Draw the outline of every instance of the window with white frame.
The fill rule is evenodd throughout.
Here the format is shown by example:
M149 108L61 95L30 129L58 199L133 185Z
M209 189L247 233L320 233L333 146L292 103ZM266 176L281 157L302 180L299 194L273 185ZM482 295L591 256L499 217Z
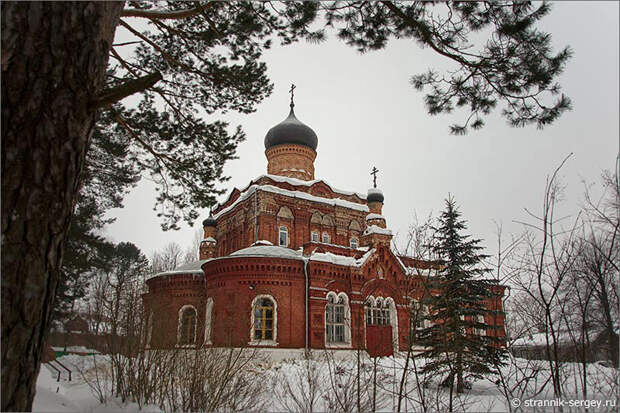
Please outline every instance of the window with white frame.
M264 295L260 295L253 300L252 307L252 319L251 342L275 342L277 334L277 309L275 301L272 296Z
M325 243L329 244L330 242L330 237L328 233L324 232L322 236L322 242Z
M350 241L350 247L355 249L358 248L358 239L356 237L352 237Z
M179 316L177 336L177 341L178 345L183 346L194 345L196 340L197 314L196 309L190 305L186 305L181 308L179 312Z
M479 313L476 317L476 324L478 324L479 325L474 328L474 333L475 335L484 336L486 335L486 329L484 316L480 314Z
M328 304L326 305L325 316L326 338L327 343L345 343L345 305L344 298L340 297L336 300L333 294L328 297Z
M311 234L311 238L312 242L319 242L319 232L315 231L312 231Z
M366 305L366 325L391 325L391 320L390 309L388 303L381 298L377 298L376 300L367 300Z
M288 246L289 241L288 238L288 228L285 226L280 226L279 231L279 246L284 246L284 247Z
M347 296L344 292L337 293L330 291L327 295L327 303L325 309L325 343L327 347L334 347L350 345L350 313L349 300Z

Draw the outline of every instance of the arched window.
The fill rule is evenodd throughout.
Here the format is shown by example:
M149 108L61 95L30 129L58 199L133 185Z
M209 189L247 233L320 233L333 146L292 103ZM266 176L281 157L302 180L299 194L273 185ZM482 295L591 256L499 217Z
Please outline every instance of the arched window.
M197 313L195 308L190 305L184 305L179 311L179 316L177 338L177 344L180 346L189 346L195 344L197 321Z
M385 298L379 297L375 298L369 295L365 303L366 321L366 325L382 326L387 325L392 326L392 341L395 347L397 346L398 340L398 320L396 306L394 300L390 297Z
M251 340L250 344L275 345L277 336L277 305L272 296L266 295L259 295L252 301L251 328Z
M330 243L330 235L328 233L324 232L323 233L322 238L322 242L328 244Z
M280 226L279 229L279 241L278 245L280 246L287 247L289 243L288 230L289 229L285 226Z
M212 332L212 315L214 303L213 298L209 297L207 300L205 318L205 345L209 345L212 344L211 336Z
M350 241L350 247L355 249L358 248L358 239L356 237L352 237Z
M338 295L334 292L327 293L327 303L325 309L325 343L327 347L342 345L350 345L350 309L347 295L342 292Z
M384 301L380 296L376 301L375 305L372 309L372 325L390 325L390 314L388 305Z
M319 232L317 231L312 231L311 236L312 243L313 242L319 242Z

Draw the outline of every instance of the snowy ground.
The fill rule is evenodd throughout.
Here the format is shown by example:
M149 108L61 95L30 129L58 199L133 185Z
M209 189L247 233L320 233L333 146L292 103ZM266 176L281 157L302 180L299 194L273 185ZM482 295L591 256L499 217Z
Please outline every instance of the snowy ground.
M86 382L80 371L84 371L88 377L88 372L92 372L94 368L92 356L65 355L58 359L72 371L72 380L68 381L67 374L63 374L60 382L56 381L59 374L43 364L38 377L36 394L33 404L33 412L136 412L140 411L147 412L161 412L162 410L155 406L145 406L141 411L136 403L122 404L119 399L110 399L103 403L99 401L95 393Z
M354 353L338 352L339 358L327 360L319 352L313 360L306 361L297 354L289 354L297 358L274 358L253 368L253 374L264 384L262 398L257 408L270 411L300 411L299 402L307 404L307 397L310 393L308 377L316 383L313 411L337 411L346 410L346 403L356 403L355 388L357 365ZM108 396L102 403L94 385L100 371L109 368L109 362L105 356L87 356L67 355L59 359L73 371L73 381L68 381L65 375L57 382L57 373L43 365L37 381L37 390L32 411L136 412L141 411L163 411L156 406L142 406L141 410L136 403L122 404L119 399ZM511 363L502 370L511 393L508 398L503 394L502 387L496 384L498 376L474 382L473 387L455 401L454 407L456 411L509 411L509 401L517 395L522 406L516 411L555 411L551 408L541 409L526 408L523 404L527 398L539 400L554 398L551 385L545 384L548 378L546 362L534 362L514 358ZM377 359L377 411L397 411L399 389L401 382L404 359L399 357ZM409 374L403 384L404 396L401 401L401 411L422 411L421 401L432 411L443 411L447 407L448 393L435 382L426 387L418 386L415 375ZM617 408L604 407L604 400L612 397L617 400L613 390L617 389L618 371L595 363L588 366L588 398L592 400L603 400L599 408L595 403L590 411L618 411ZM582 399L578 364L565 363L563 368L565 400ZM372 395L373 362L366 357L362 362L361 385L365 392L366 410L370 410ZM540 371L535 380L519 381L536 371ZM577 408L564 407L564 411L584 411L583 405Z

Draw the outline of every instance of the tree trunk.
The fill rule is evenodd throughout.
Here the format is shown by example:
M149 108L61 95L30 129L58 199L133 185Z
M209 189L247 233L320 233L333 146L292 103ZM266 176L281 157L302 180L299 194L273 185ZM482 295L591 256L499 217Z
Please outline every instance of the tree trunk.
M456 369L457 388L456 390L458 394L460 394L464 392L463 368L462 357L463 357L462 353L463 349L460 349L457 354Z
M31 411L41 359L42 343L47 333L54 296L60 269L64 242L79 184L79 177L95 120L96 113L92 106L102 89L109 52L122 6L122 2L32 2L2 2L2 168L2 263L2 333L1 342L2 364L2 411Z

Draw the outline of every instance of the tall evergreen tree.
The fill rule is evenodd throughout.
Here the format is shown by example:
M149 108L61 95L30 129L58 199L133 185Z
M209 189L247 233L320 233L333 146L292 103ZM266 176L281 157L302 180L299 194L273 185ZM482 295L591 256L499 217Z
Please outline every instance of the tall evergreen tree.
M430 308L428 316L431 326L420 331L420 338L427 348L424 354L433 360L423 367L423 372L447 374L447 379L443 382L449 386L452 394L456 377L456 393L463 393L466 375L473 378L482 378L484 374L492 373L495 366L500 365L505 352L499 339L494 335L477 334L475 330L494 328L485 323L482 317L490 313L483 301L493 296L492 287L495 281L482 278L491 270L484 267L484 260L489 256L482 254L481 239L471 239L470 235L462 234L467 227L452 197L447 197L445 210L441 214L438 220L438 226L433 228L435 235L431 248L440 260L441 266L436 278L430 280L431 295L423 300Z
M2 410L30 410L45 336L48 329L55 290L61 271L62 257L72 213L78 197L85 160L90 158L95 125L104 133L115 134L131 144L130 158L143 174L155 180L159 189L157 204L165 228L176 228L179 220L196 221L198 210L213 204L225 161L234 157L236 146L245 136L239 128L232 130L215 115L231 110L249 114L272 90L261 55L277 35L285 45L300 38L322 40L323 29L309 30L323 10L328 25L336 27L340 38L363 51L383 48L389 38L409 38L451 60L457 66L446 79L434 72L411 79L416 88L430 87L426 100L430 114L449 112L454 107L469 107L470 115L464 125L453 126L453 133L463 133L467 127L481 128L483 116L503 102L504 114L515 127L533 123L541 127L555 121L571 104L555 82L570 55L568 48L553 54L549 35L538 30L535 24L550 10L546 3L534 8L530 2L446 3L447 12L432 13L435 2L212 2L2 2L2 338ZM129 45L113 43L118 27L134 36L135 55L122 52ZM143 94L135 108L120 101L136 92ZM470 38L489 33L476 50ZM137 18L149 25L148 31L134 25Z

